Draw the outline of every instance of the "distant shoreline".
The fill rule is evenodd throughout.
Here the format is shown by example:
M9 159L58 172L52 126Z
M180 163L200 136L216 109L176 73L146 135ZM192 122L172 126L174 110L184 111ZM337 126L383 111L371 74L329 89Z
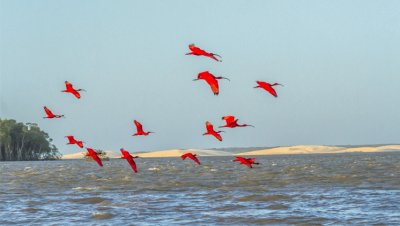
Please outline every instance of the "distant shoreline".
M158 151L134 153L131 154L144 158L156 158L175 157L179 157L183 154L189 152L195 153L199 156L234 156L238 155L249 156L278 155L290 155L313 154L330 154L353 153L366 153L389 152L393 152L400 151L400 145L389 145L375 146L371 145L359 146L334 146L312 145L302 145L268 148L231 148L235 151L229 151L229 148L219 149L175 149ZM63 155L62 159L79 159L83 158L83 152L76 153ZM117 151L106 151L108 158L120 158L120 153Z

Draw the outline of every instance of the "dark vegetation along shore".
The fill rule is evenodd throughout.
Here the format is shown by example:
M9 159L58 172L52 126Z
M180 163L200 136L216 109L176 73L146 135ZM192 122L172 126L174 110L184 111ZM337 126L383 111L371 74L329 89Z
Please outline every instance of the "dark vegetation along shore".
M0 161L19 161L42 160L51 160L60 159L61 155L58 151L55 145L51 144L52 140L47 133L43 131L34 123L22 123L12 119L0 119Z

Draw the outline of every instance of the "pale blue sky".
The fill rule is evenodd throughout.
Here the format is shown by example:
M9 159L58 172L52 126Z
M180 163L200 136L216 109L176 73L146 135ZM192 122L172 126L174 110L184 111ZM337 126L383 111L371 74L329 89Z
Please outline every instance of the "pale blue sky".
M115 151L123 146L131 152L178 148L240 147L309 144L358 144L399 143L400 131L400 1L298 1L91 1L28 1L0 0L1 35L0 44L0 67L1 117L26 122L37 122L53 139L58 148L65 153L77 152L77 148L65 145L65 135L73 135L86 141L87 146ZM223 142L201 135L205 130L204 122L208 120L217 125L222 125L221 116L230 114L237 116L242 123L254 124L256 128L226 129ZM214 96L204 82L192 82L198 73L205 70L230 78L230 82L224 80L220 82L220 96ZM189 43L222 55L223 62L219 63L206 58L185 55ZM275 99L268 94L253 88L256 80L284 83L285 87L277 87L279 98ZM87 89L81 101L61 92L67 79L77 87ZM157 132L148 137L134 137L133 119L141 121L146 129ZM58 113L66 114L66 119L54 120L42 120L44 104Z

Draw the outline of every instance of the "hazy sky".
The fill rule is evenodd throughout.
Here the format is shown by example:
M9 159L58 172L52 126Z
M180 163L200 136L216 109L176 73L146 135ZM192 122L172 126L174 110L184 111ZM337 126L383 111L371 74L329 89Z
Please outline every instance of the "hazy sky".
M80 151L73 146L66 146L65 134L86 141L86 146L109 150L118 150L121 146L132 152L179 148L239 147L308 144L355 144L400 143L400 1L321 1L263 1L52 1L28 1L0 0L1 37L0 42L0 72L1 118L11 118L24 122L35 122L53 138L56 145L64 154ZM222 143L209 136L201 136L205 131L205 121L209 120L216 125L223 125L221 117L230 114L237 116L242 123L254 124L256 128L227 129ZM204 81L192 82L198 73L207 70L216 75L228 77L232 81L220 80L220 96L214 96ZM221 55L224 61L220 63L207 58L185 55L191 42L204 49ZM256 80L283 83L285 87L277 87L278 99L259 89L253 89ZM80 100L61 92L66 80L87 91ZM148 137L131 137L135 131L133 119L141 120L145 129L157 132ZM44 104L57 113L66 115L65 119L44 120Z

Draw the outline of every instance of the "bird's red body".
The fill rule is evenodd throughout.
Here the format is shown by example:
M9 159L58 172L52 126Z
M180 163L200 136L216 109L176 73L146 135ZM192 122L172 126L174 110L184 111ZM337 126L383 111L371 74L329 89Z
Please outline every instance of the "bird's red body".
M225 79L229 80L228 78L222 77L217 77L210 73L211 72L205 71L200 73L199 72L197 79L194 79L194 81L200 80L202 79L206 81L210 87L215 96L219 94L219 88L218 79Z
M122 148L120 149L122 156L121 158L126 159L129 164L134 172L136 173L138 172L136 164L134 160L134 158L138 158L138 156L133 156L127 151Z
M60 118L65 116L63 115L57 115L55 114L49 109L45 106L44 105L44 110L46 114L46 117L42 117L45 118L50 118L48 119L55 118Z
M225 120L226 124L226 125L218 127L220 128L224 128L224 127L228 128L243 127L248 127L246 126L254 127L254 126L246 124L238 124L238 119L235 119L235 117L230 115L228 116L226 116L222 117L222 120Z
M260 163L255 162L256 158L245 158L240 156L236 156L234 160L232 161L237 161L241 163L239 164L243 164L250 168L252 168L253 163L254 164L258 165Z
M207 132L202 135L211 135L213 136L220 141L222 141L222 138L220 134L218 134L224 131L215 131L212 124L211 123L207 121L206 124L206 126Z
M190 43L189 48L192 51L190 52L185 54L188 55L203 56L208 57L217 61L221 62L221 60L217 59L215 56L221 57L218 54L210 53L203 50L197 47L193 44L191 44Z
M74 89L72 84L70 82L66 81L65 82L66 89L61 92L67 92L72 94L78 99L80 99L81 95L80 95L79 91L86 91L82 89Z
M83 141L76 140L74 137L75 136L66 136L67 140L68 138L68 143L66 144L75 144L81 148L83 148Z
M136 127L137 131L134 135L133 133L133 136L147 136L151 133L155 133L153 132L145 132L143 129L143 127L141 123L135 120L134 119L134 123Z
M102 167L103 165L101 160L99 156L98 157L98 153L91 148L87 148L88 153L85 155L88 156L92 157L93 160L97 162L98 165Z
M181 156L182 160L186 160L184 159L189 158L191 159L196 163L199 165L201 164L197 157L196 156L198 155L190 153L186 153Z
M262 88L268 92L275 97L277 97L278 96L274 88L273 87L273 86L277 86L278 85L282 86L281 84L277 83L272 84L262 81L256 81L258 85L259 86L253 87L256 88Z

